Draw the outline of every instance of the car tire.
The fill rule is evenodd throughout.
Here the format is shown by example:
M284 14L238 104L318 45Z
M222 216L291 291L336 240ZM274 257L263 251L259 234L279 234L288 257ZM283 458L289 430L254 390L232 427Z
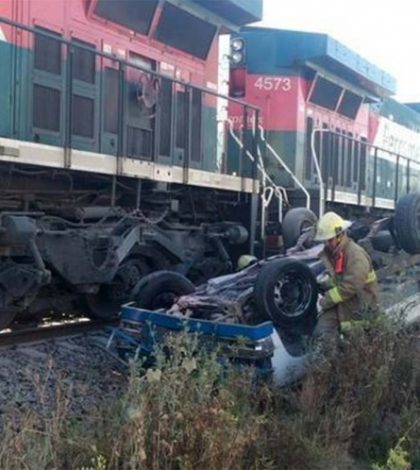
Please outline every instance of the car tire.
M267 263L262 269L257 278L254 290L254 300L256 309L260 317L265 319L272 320L275 325L286 328L300 325L307 322L314 320L317 314L316 309L316 305L318 293L318 286L314 275L309 267L304 263L298 260L288 258L284 258Z
M191 281L181 274L173 271L157 271L146 276L141 280L133 290L131 298L139 308L143 308L148 310L167 309L172 306L177 297L195 292L195 286Z
M288 210L282 222L282 229L283 243L286 250L295 246L299 238L304 230L315 225L317 221L316 215L310 210L304 207L299 207Z
M403 250L410 254L416 254L420 253L420 193L411 193L403 196L398 200L395 212L394 224L397 240Z

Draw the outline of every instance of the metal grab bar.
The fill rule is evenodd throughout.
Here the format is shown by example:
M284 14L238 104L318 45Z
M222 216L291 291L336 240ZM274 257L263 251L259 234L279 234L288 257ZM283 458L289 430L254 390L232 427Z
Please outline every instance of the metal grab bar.
M261 138L264 143L268 149L280 164L283 168L304 193L306 197L306 208L310 208L311 197L307 190L282 159L269 143L265 140L265 131L262 125L259 126L261 133Z
M289 202L286 188L276 184L272 179L266 172L264 162L261 154L261 150L259 146L258 145L257 150L258 157L263 173L263 177L266 178L275 189L276 193L276 197L277 197L283 201L283 199L288 206ZM282 211L283 209L281 205L279 208L279 220L281 223L282 219ZM266 186L265 181L264 182L264 186Z
M260 226L261 234L261 239L264 239L265 235L266 214L266 210L270 204L274 194L275 189L271 186L268 186L263 189L261 196L262 207L261 214L261 228Z
M316 129L313 129L311 136L311 151L312 159L315 165L316 170L320 185L319 192L319 212L318 217L321 217L323 215L325 207L325 191L323 179L321 170L316 152L315 145L315 133L317 132L321 133L326 132L330 132L330 129L325 129L320 128Z
M273 190L273 193L270 198L270 203L274 194L279 200L279 222L283 221L282 220L283 209L282 207L284 199L288 203L287 193L285 188L278 186L268 174L265 170L259 146L257 150L259 156L257 164L258 169L262 175L263 179L263 195L267 186L266 184L266 180L269 182ZM244 144L234 132L233 127L233 122L229 119L225 119L228 123L229 127L229 133L234 140L242 151L244 148ZM248 157L253 162L255 162L255 158L247 148L245 152ZM266 207L263 202L263 214L265 211ZM262 221L262 227L264 227L263 219Z

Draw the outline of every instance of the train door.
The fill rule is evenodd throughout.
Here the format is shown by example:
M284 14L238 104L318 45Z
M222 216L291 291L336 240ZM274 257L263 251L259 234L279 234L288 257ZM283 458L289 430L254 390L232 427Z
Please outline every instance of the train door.
M33 37L32 79L31 96L29 110L31 140L38 142L62 146L64 142L65 122L65 83L66 69L64 59L64 47L60 41L63 34L35 19L34 25L36 32Z
M189 124L189 117L188 113L189 109L189 98L188 89L183 85L179 84L175 84L175 131L173 165L183 166L185 161L187 146L189 143L189 134L188 130Z
M175 78L176 68L174 65L163 62L161 62L159 66L159 72L165 76L160 79L160 91L159 106L158 110L159 114L157 133L159 137L157 144L157 161L164 164L171 165L173 160L173 146L175 137L173 124L174 120L174 112L175 108L174 103L174 84L171 79Z
M168 63L162 62L160 65L160 73L165 76L160 79L160 89L158 110L159 116L157 123L157 134L159 137L157 140L157 158L160 163L171 165L183 166L185 161L187 149L190 144L190 127L191 109L190 104L191 94L186 86L180 83L173 82L173 79L185 79L181 75L181 71L178 67Z
M99 90L100 76L97 72L98 68L97 64L98 60L94 52L86 49L96 50L99 45L94 37L88 37L85 32L79 32L73 28L71 36L72 49L71 72L71 89L72 147L83 150L92 151L98 150L99 119L98 118L100 109Z
M118 62L103 57L100 61L100 68L102 82L101 86L102 94L100 114L102 117L101 121L100 144L100 152L111 155L117 155L120 148L122 149L122 132L120 132L121 119L123 119L122 112L122 103L120 98L121 92L122 72ZM103 52L108 54L112 53L112 47L103 41L102 48Z
M126 130L126 156L135 159L152 160L154 156L155 134L155 128L156 116L161 85L161 80L146 71L156 71L156 62L133 52L129 52L128 61L134 65L142 67L142 70L128 66L126 72L126 83L125 96L127 123Z
M216 154L215 147L216 143L217 130L213 127L217 125L215 116L210 115L210 109L215 109L215 107L207 106L208 114L203 115L203 93L197 89L192 89L192 95L190 99L191 115L191 130L191 150L190 167L201 169L203 165L203 151L202 147L203 133L203 120L205 120L206 137L210 136L211 142L207 137L206 142L207 153L208 157L206 162L208 171L215 171L215 165L212 164L212 160Z
M202 105L203 99L202 92L196 89L187 87L182 84L176 83L174 85L174 152L172 161L174 165L182 166L187 165L193 168L202 168ZM176 69L176 78L180 78L187 83L191 83L191 74L187 73L182 74L181 70Z

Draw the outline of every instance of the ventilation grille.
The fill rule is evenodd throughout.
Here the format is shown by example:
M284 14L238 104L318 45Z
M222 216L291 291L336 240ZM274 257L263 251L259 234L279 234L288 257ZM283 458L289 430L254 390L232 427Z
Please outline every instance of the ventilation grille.
M133 158L138 158L150 160L152 157L152 135L151 131L146 130L132 127L128 127L127 148L127 153L128 157Z
M61 53L61 44L58 40L38 34L35 34L34 57L34 68L40 70L45 71L52 74L59 75L61 74L61 64L62 60ZM38 30L56 35L59 39L60 35L50 31L41 28L37 28Z
M95 53L82 49L76 46L73 51L72 74L73 78L87 83L95 84ZM74 45L82 45L94 49L94 45L89 44L78 40L73 40Z
M44 129L52 131L59 132L60 128L60 108L61 92L55 89L35 84L33 88L33 126L37 128Z
M72 100L72 133L75 135L87 138L93 138L94 134L94 100L89 98L84 97L77 95L73 95Z

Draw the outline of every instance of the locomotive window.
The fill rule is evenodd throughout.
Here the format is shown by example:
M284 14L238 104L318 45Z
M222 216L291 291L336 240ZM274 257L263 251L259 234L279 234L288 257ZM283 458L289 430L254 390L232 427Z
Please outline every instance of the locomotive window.
M72 95L72 130L73 134L79 136L87 138L93 138L94 134L94 100L89 98L84 97L77 95Z
M165 3L161 17L155 35L156 39L173 47L179 49L199 58L204 59L206 58L217 30L216 26L213 25L176 7L169 3Z
M73 53L72 74L72 78L89 83L95 83L95 55L94 53L78 47L75 47ZM74 39L72 42L76 45L81 45L92 49L96 49L94 45L78 40Z
M108 67L105 68L104 83L104 128L105 132L116 134L118 133L118 112L119 90L119 74L118 70Z
M354 119L357 115L359 109L363 99L362 97L348 90L345 90L343 97L338 108L338 112L350 118Z
M36 69L45 71L53 74L60 75L61 73L61 63L62 59L61 54L61 43L56 39L35 33L34 56L34 66ZM38 27L37 30L41 32L46 32L59 38L62 36L54 32Z
M52 88L34 84L33 89L33 126L39 128L57 132L60 130L60 100L61 96L60 91Z
M158 0L98 0L95 10L95 14L103 18L122 25L133 31L143 34L148 34L154 14L158 4Z
M316 104L331 110L335 110L342 91L342 88L336 84L326 79L321 77L317 77L316 82L311 95L309 99L312 103Z

